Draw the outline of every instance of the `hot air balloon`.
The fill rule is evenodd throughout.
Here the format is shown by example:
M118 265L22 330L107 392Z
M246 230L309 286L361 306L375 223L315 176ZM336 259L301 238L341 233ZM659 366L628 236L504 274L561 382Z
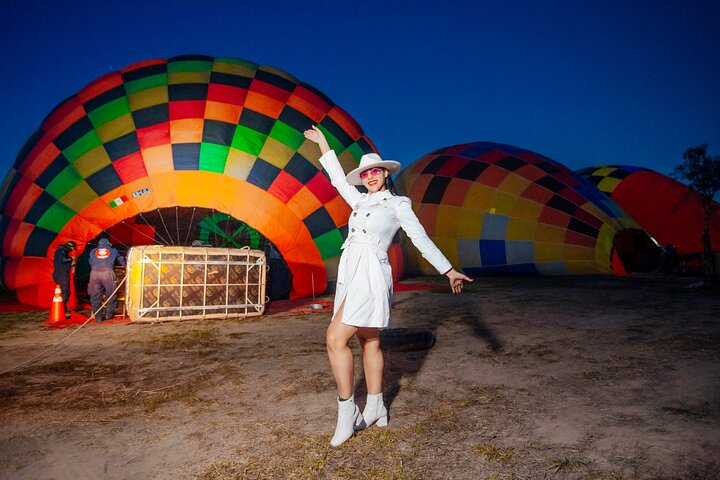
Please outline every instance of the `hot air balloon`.
M319 167L317 146L306 142L302 132L314 123L323 130L347 171L354 168L362 155L377 150L351 116L321 92L281 70L240 59L189 55L140 62L100 77L56 107L26 143L4 181L0 194L2 251L1 276L3 284L23 302L47 307L52 299L51 259L57 245L73 239L81 250L102 235L127 244L162 242L169 245L189 245L206 233L209 238L236 238L243 224L279 253L292 275L290 297L297 298L323 291L334 276L350 210ZM187 225L177 219L189 217L200 208L206 223Z
M413 207L429 235L454 265L460 265L468 275L519 275L622 274L656 268L659 256L659 247L639 225L593 185L556 161L536 153L512 146L487 142L475 142L438 149L422 157L400 173L396 182L398 189L413 199ZM405 248L407 271L414 274L430 274L432 269L413 248Z
M584 168L577 172L607 195L634 219L662 245L673 245L678 255L699 257L703 249L701 237L704 230L704 211L696 195L689 194L687 186L667 176L649 169L639 167L619 165L606 165ZM720 209L715 212L711 225L710 235L713 251L720 251Z

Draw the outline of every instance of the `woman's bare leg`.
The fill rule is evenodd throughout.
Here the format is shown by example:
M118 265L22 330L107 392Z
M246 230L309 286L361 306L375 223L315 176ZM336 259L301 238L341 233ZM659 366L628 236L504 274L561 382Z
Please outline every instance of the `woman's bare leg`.
M379 329L371 328L359 328L357 334L361 346L363 351L363 365L367 388L367 394L372 395L377 394L382 392L382 379L384 364L384 360L383 353L380 347Z
M351 398L353 392L354 370L353 359L353 355L348 343L351 337L357 333L358 328L348 325L346 325L341 322L344 305L344 302L331 322L326 332L326 344L328 356L338 390L338 396L343 399Z

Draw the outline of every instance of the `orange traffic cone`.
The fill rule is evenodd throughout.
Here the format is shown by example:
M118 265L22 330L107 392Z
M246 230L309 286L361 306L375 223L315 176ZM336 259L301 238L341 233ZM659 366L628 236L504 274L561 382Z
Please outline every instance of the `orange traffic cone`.
M62 298L62 293L59 285L56 285L52 304L49 317L47 323L57 323L65 320L65 311L64 304Z

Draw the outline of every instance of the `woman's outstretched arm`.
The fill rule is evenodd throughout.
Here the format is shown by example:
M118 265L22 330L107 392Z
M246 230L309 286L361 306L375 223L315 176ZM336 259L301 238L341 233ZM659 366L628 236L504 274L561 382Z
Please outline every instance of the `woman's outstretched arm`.
M463 286L463 281L473 282L472 279L454 269L447 259L429 237L412 209L411 204L409 199L403 197L398 204L397 212L401 227L425 259L440 273L442 273L448 277L453 293L461 293Z
M346 181L346 177L342 167L339 162L335 153L330 147L324 134L317 126L314 125L303 133L308 140L318 144L322 154L319 160L322 166L330 177L331 183L350 206L354 208L362 196L358 189Z
M323 155L331 150L325 136L317 126L313 125L309 129L304 132L304 136L308 139L315 143L317 143Z
M473 280L465 275L457 271L453 267L447 272L445 274L449 280L451 288L454 293L461 293L463 286L463 281L473 282Z

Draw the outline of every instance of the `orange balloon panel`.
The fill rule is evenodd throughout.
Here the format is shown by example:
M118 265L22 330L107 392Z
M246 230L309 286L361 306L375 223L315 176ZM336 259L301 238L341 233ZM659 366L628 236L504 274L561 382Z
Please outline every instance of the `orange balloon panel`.
M304 138L303 131L315 124L322 130L347 166L355 167L362 155L376 149L352 117L317 89L276 68L263 66L243 59L186 55L171 58L144 61L98 78L52 111L25 145L4 185L0 226L4 259L1 264L3 283L19 293L30 303L50 304L45 291L50 282L53 254L58 245L70 239L83 247L120 225L123 238L147 243L147 235L152 232L154 242L164 244L187 244L210 231L221 241L235 242L238 238L237 221L262 235L282 256L292 275L291 297L311 296L313 283L317 294L326 289L327 267L334 265L348 225L337 193L319 168L319 148ZM236 232L218 231L214 220L232 226ZM202 209L205 220L192 220L193 209ZM32 262L32 277L17 267ZM237 223L218 220L217 212L231 216ZM189 218L191 226L180 223L180 211Z

